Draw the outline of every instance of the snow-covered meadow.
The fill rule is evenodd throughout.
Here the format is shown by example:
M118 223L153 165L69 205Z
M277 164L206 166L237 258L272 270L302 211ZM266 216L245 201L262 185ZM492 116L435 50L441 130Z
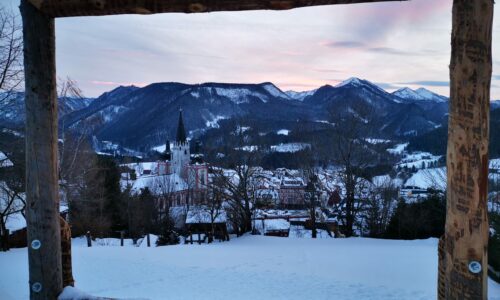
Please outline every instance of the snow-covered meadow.
M199 245L180 245L153 248L100 246L88 248L76 240L73 245L73 265L77 288L93 295L131 299L395 299L436 299L437 239L409 241L383 240L360 238L338 239L312 239L278 238L248 235L228 242ZM6 253L0 253L0 300L28 299L27 249L14 249ZM500 285L489 281L489 299L500 299Z

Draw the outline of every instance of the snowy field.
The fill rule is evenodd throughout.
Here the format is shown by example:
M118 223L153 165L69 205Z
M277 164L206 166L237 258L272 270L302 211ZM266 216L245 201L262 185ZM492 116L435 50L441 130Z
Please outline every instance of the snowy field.
M357 238L345 239L304 239L246 236L233 239L229 242L206 245L182 245L153 248L100 246L89 248L84 247L80 241L75 241L73 249L74 273L77 287L89 294L127 299L364 299L436 299L437 239L413 241L398 241ZM9 252L0 254L0 299L28 299L27 249L14 249ZM489 281L489 299L500 299L500 285Z

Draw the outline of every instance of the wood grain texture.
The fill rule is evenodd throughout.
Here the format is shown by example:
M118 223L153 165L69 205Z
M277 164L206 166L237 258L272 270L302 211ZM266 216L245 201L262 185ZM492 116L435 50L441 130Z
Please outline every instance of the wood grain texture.
M26 127L26 192L27 200L26 211L28 246L30 299L56 299L62 289L61 248L58 189L57 164L57 110L54 19L44 15L26 0L22 0L20 8L23 20L25 83ZM40 249L34 249L31 245L33 240L40 240ZM33 289L34 283L39 283L41 288L38 292Z
M63 287L70 286L74 286L74 280L72 270L72 266L71 243L71 230L69 224L61 217L59 217L60 221L61 235L61 249L62 265L62 269Z
M450 67L450 106L447 157L447 213L445 235L445 299L487 299L487 255L488 233L487 198L488 172L489 112L490 89L492 70L492 34L493 0L454 0L453 7L452 51ZM476 274L468 269L470 261L479 261L482 266L482 271Z
M323 5L344 4L367 3L395 1L408 1L406 0L28 0L35 6L48 16L55 17L88 16L127 14L182 13L196 13L222 11L267 10L284 10L302 7Z

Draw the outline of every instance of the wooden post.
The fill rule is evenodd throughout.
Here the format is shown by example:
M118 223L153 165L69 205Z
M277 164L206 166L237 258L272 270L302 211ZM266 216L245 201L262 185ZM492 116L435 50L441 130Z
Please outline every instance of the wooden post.
M9 229L5 229L5 233L4 231L3 234L0 238L3 240L1 242L2 246L2 250L5 251L9 251L10 249L9 241L10 235L10 231Z
M120 246L123 247L124 245L124 236L125 232L124 231L120 231Z
M487 202L490 87L492 71L492 54L491 50L492 36L493 0L454 0L453 9L452 50L450 68L450 77L451 81L447 159L447 213L445 235L445 258L443 262L445 270L445 299L487 299L487 261L488 229Z
M446 260L445 253L445 249L444 236L443 236L439 239L438 248L438 278L437 295L437 299L440 300L444 300L446 299L446 295L445 276L446 278L445 269L445 258Z
M55 36L54 19L44 15L26 0L22 0L20 6L23 22L26 117L26 192L27 199L26 210L29 268L30 299L56 299L62 290L61 241L60 233L58 188L57 117L57 102L55 56Z
M59 217L60 221L61 233L61 242L62 264L63 287L70 286L74 286L74 280L72 272L72 267L71 244L71 230L69 224L61 217Z
M151 245L150 238L150 234L148 233L146 237L147 239L147 247L150 247Z
M86 236L87 242L87 246L90 247L92 246L92 241L90 231L87 231Z

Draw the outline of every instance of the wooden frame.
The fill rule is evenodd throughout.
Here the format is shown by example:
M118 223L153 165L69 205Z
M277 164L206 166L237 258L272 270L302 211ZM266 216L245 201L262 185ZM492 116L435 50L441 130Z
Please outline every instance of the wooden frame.
M267 10L286 10L300 7L324 5L366 3L396 1L408 1L406 0L238 0L139 0L35 0L28 0L45 15L52 17L89 16L127 14L144 14L167 13L196 13L222 11Z
M366 3L398 0L189 0L21 0L21 10L23 21L26 105L26 178L28 246L30 291L30 299L56 299L63 287L61 261L59 213L58 208L57 98L56 86L54 18L59 17L129 14L147 14L171 12L194 13L218 11L232 11L265 9L280 10L319 5ZM447 163L448 171L447 212L446 233L440 248L439 299L487 299L487 246L488 238L487 197L489 124L489 108L492 61L491 55L493 0L453 0L453 15L452 52L450 68L451 87Z

